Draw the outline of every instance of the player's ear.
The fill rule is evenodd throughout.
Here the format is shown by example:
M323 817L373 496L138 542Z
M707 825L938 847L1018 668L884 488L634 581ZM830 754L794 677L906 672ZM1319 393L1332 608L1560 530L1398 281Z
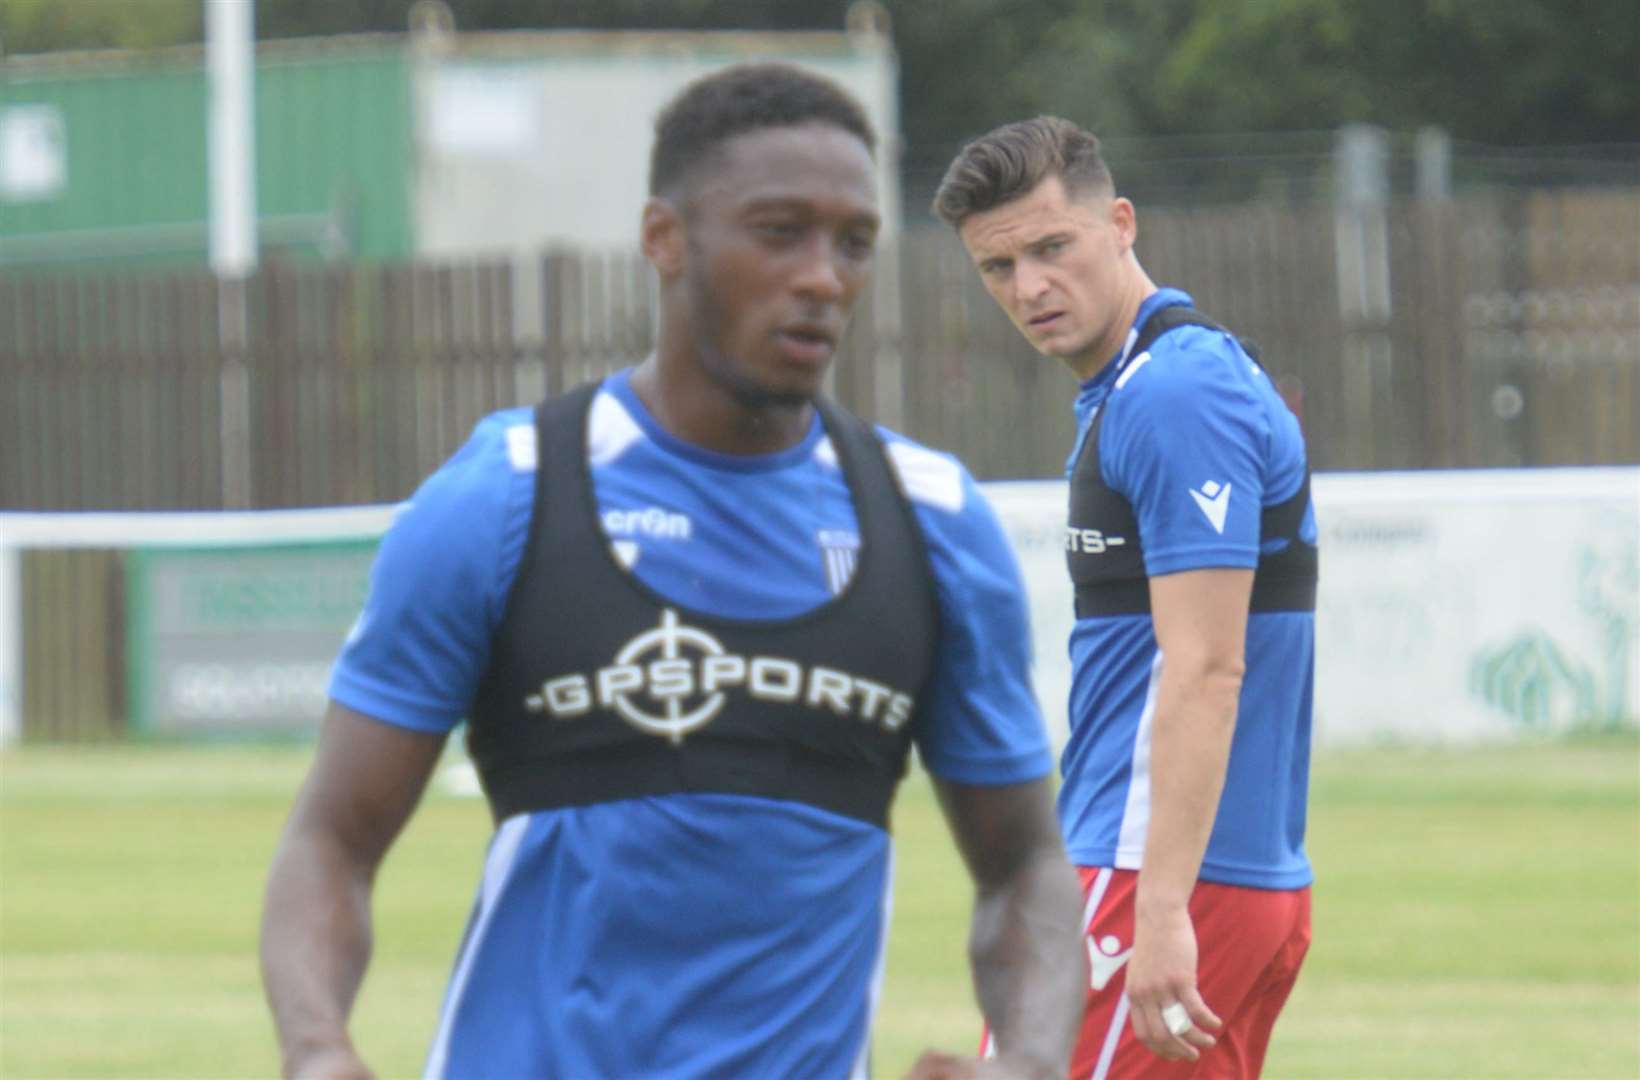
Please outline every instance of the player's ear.
M1133 203L1125 197L1117 197L1112 200L1110 208L1111 221L1117 235L1123 253L1132 248L1137 237L1136 213Z
M667 199L656 197L647 200L644 206L640 226L640 242L642 251L663 280L675 277L682 271L686 247L685 222L677 206Z

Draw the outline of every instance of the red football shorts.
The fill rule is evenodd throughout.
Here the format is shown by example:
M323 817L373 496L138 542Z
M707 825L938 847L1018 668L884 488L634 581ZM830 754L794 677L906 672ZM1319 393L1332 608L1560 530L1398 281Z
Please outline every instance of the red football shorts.
M1273 1026L1296 980L1311 939L1311 900L1309 888L1278 891L1199 882L1191 896L1190 911L1198 942L1198 990L1208 1006L1223 1022L1214 1047L1202 1053L1199 1062L1169 1061L1152 1053L1133 1035L1125 992L1125 963L1132 945L1137 871L1078 867L1085 895L1086 946L1090 962L1090 987L1069 1073L1071 1080L1250 1080L1259 1076Z

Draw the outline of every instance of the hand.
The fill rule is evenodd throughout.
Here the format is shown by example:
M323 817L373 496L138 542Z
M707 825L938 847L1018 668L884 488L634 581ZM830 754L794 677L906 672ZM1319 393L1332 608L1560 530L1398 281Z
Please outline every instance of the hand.
M1197 941L1188 911L1181 907L1158 914L1137 913L1134 944L1129 961L1125 984L1135 1036L1153 1052L1167 1060L1199 1060L1201 1051L1212 1047L1216 1041L1207 1029L1217 1030L1222 1023L1197 992ZM1169 1029L1168 1017L1174 1018L1177 1032ZM1185 1016L1180 1018L1174 1005L1182 1006ZM1178 1026L1186 1018L1189 1026Z
M1039 1063L1023 1062L1003 1055L993 1059L954 1055L935 1050L928 1050L921 1055L906 1076L906 1080L1062 1080L1064 1069L1056 1071Z
M341 1047L319 1051L299 1062L288 1063L287 1075L293 1080L376 1080L374 1073L351 1048Z

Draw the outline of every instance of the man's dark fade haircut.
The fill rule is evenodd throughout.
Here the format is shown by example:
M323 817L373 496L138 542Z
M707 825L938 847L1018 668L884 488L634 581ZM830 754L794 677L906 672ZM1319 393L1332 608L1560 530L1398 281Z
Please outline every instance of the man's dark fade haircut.
M741 64L694 80L664 109L656 120L656 136L650 160L649 192L652 197L673 192L699 164L716 153L727 140L755 130L815 123L831 124L858 138L875 154L876 136L862 106L846 91L828 78L785 64Z
M1094 191L1115 192L1111 174L1103 159L1098 137L1071 122L1055 116L1040 116L1033 119L1007 124L967 143L950 165L933 199L932 209L947 224L957 229L969 217L1025 196L1050 177L1059 177L1069 195L1082 195Z

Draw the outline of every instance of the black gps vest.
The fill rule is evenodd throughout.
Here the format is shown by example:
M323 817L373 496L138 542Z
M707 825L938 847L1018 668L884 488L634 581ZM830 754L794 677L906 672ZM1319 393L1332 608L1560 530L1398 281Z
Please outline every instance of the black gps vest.
M1066 542L1068 568L1075 588L1076 618L1150 613L1150 591L1137 519L1128 500L1103 480L1099 452L1099 434L1105 410L1102 405L1091 421L1070 476L1068 528ZM1304 480L1292 497L1262 510L1260 524L1261 548L1274 538L1287 541L1279 550L1260 555L1255 571L1250 611L1315 610L1318 571L1318 550L1298 537L1310 496L1310 479L1307 467ZM1147 318L1126 357L1134 359L1150 349L1160 336L1180 326L1198 325L1228 333L1222 326L1187 306L1173 305L1157 309ZM1254 349L1243 342L1243 348L1257 362Z
M894 789L903 775L917 710L932 672L938 627L937 604L921 531L874 431L859 419L823 401L818 407L850 489L862 540L853 577L840 594L811 612L781 621L747 621L707 615L665 601L617 563L599 521L585 449L590 405L598 387L590 385L541 404L537 411L538 473L529 537L469 720L468 745L496 821L523 812L682 792L741 794L796 801L885 827Z

